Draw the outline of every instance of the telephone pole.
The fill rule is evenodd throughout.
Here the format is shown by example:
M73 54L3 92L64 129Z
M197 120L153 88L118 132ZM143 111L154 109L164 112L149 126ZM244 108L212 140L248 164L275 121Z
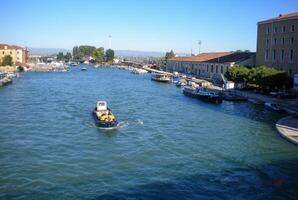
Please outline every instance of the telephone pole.
M199 55L201 52L201 47L202 41L200 40L198 41L199 49Z

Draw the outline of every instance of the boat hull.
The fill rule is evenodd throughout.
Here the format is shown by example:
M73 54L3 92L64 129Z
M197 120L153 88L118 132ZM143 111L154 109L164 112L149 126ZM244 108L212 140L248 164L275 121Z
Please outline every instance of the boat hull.
M167 83L171 81L168 79L161 79L151 78L151 80L159 82L162 82Z
M209 102L213 103L218 104L222 103L223 98L220 96L212 96L200 95L194 92L183 90L183 93L187 96L188 96L199 99L203 101Z
M114 120L116 121L101 121L98 119L95 111L93 111L93 115L92 113L95 123L95 125L100 128L105 129L113 129L117 128L118 124L118 121Z

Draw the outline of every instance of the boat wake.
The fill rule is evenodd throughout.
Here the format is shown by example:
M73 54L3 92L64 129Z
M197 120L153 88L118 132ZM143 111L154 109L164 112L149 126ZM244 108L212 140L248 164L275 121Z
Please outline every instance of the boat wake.
M137 119L131 122L127 121L120 121L117 126L118 127L116 127L113 129L117 128L115 129L120 128L124 128L130 125L139 125L143 126L144 122L140 119ZM88 123L90 122L86 123L86 127L87 126L91 128L101 129L103 129L97 126L93 123Z
M137 119L136 122L137 124L142 125L145 123L140 119Z

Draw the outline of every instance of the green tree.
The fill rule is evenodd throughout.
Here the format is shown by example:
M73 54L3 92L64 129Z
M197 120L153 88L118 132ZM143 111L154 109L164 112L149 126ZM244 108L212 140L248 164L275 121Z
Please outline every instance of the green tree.
M175 57L175 54L172 49L170 52L166 52L165 59L167 60L172 58Z
M65 59L64 58L63 52L59 52L57 56L57 60L61 61Z
M95 60L96 63L100 63L104 62L105 52L104 53L104 49L105 48L101 47L93 51L93 56Z
M107 51L106 49L105 55L107 63L108 62L109 62L113 61L114 57L114 51L112 49L108 49Z
M12 57L10 55L6 55L5 57L4 55L2 62L2 66L12 66L13 64Z
M64 57L65 60L67 61L71 60L72 56L71 53L67 52L65 56Z
M73 59L77 61L82 61L85 56L89 56L88 57L93 55L93 53L96 49L96 47L87 45L82 45L78 47L78 46L73 47Z
M246 84L249 80L249 74L250 70L247 68L243 66L238 65L234 65L234 66L230 68L226 71L225 75L227 79L232 81L236 83L242 83Z

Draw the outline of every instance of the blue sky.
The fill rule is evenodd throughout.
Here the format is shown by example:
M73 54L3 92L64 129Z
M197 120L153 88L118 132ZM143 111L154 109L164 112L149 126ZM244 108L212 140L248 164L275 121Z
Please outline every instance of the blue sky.
M172 49L176 52L182 52L189 53L192 47L194 53L198 53L198 40L202 41L201 51L227 51L239 49L247 49L255 51L256 45L256 25L258 21L270 18L282 13L298 12L298 0L251 0L247 1L235 0L210 0L206 1L196 0L83 0L18 0L0 0L1 5L0 20L1 24L0 43L16 44L23 46L51 48L71 48L75 45L86 44L90 45L108 47L108 35L112 35L112 49L156 51L167 51Z

